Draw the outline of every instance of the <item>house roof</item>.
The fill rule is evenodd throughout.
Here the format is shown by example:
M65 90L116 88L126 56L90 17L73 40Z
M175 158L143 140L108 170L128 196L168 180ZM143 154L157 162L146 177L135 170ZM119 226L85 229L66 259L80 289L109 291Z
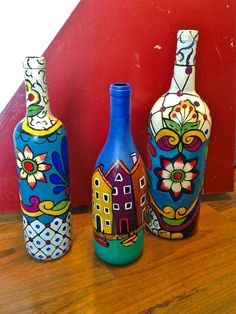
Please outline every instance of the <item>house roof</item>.
M141 157L139 156L136 163L135 163L130 171L129 170L124 164L122 161L118 160L111 165L111 166L105 175L106 178L110 173L111 173L114 168L118 166L119 167L123 169L126 173L130 175L131 173L131 175L137 170L140 165L141 161Z
M95 167L94 174L97 172L99 172L100 175L106 184L112 189L112 185L107 181L104 175L101 170L101 166L98 166L96 169Z
M130 172L126 166L119 160L117 160L117 161L113 163L105 175L106 178L110 173L111 173L114 168L118 166L119 167L123 169L127 174L130 174Z

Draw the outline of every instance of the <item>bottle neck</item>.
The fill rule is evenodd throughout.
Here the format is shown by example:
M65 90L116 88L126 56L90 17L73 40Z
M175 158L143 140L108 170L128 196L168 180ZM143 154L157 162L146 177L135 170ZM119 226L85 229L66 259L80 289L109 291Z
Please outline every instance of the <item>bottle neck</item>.
M45 68L40 68L42 69L25 69L25 74L24 79L25 77L26 99L26 108L27 106L26 115L28 117L32 117L32 113L34 116L34 113L44 111L47 115L51 115L49 101L47 89L46 78Z
M131 137L130 113L130 95L122 96L124 97L118 97L110 95L110 125L108 139L113 141L115 140L124 141L129 138Z
M171 93L175 93L179 96L181 96L185 93L190 94L196 94L195 87L195 63L197 42L198 36L198 31L185 30L178 32L177 42L176 57L173 75L169 92Z
M25 82L26 94L26 118L28 127L34 130L47 130L51 128L57 121L57 120L51 113L48 95L47 88L45 66L45 57L26 57L23 61Z

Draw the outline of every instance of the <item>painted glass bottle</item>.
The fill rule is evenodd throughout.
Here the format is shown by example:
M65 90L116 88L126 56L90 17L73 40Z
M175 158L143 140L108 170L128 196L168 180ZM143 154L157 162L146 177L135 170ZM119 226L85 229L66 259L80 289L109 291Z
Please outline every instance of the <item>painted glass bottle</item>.
M51 260L59 258L67 252L71 245L71 216L70 209L69 172L67 149L67 141L66 132L62 122L53 116L50 110L46 81L45 70L45 57L26 57L23 61L23 65L25 73L26 101L26 117L16 125L14 132L14 142L20 197L20 204L23 216L23 223L26 248L30 255L39 260Z
M130 99L131 89L129 84L123 83L115 83L110 85L110 99L111 103L110 112L110 128L107 140L97 160L92 179L92 204L94 235L94 242L95 250L98 256L107 263L119 265L130 263L139 257L143 248L143 217L146 207L146 192L147 184L145 167L132 138L130 122Z
M207 155L208 143L211 130L211 118L209 110L206 104L195 91L195 64L196 48L198 37L198 32L194 30L179 30L177 37L177 49L173 75L170 90L159 99L154 105L151 111L149 122L147 147L148 151L147 166L149 181L148 203L149 203L146 219L147 226L153 233L165 238L174 239L179 239L184 238L190 235L196 230L199 213L205 165Z

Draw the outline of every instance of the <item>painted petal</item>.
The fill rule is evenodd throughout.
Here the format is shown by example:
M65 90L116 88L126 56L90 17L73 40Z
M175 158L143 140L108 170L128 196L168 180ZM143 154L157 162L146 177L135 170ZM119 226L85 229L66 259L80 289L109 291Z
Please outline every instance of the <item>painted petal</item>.
M45 159L47 155L46 152L45 154L37 155L34 159L34 160L37 164L41 164Z
M20 160L16 159L16 161L18 168L22 169L20 168L22 168L22 162Z
M46 171L50 169L51 167L51 165L47 164L39 164L38 166L38 170L42 171Z
M178 182L174 182L172 185L172 189L175 193L179 193L181 190L181 184Z
M184 167L184 165L183 160L181 156L180 156L175 160L174 165L174 169L183 169Z
M163 181L160 186L160 189L163 190L169 190L171 188L172 182L171 180L166 179L164 180Z
M182 187L187 190L190 191L192 190L192 186L190 181L183 180L181 183Z
M170 172L166 170L158 170L157 172L159 176L163 178L164 179L169 179L170 177Z
M37 181L38 180L42 182L46 182L45 176L44 176L42 172L38 171L36 171L38 172L34 174L34 175Z
M22 152L17 149L16 151L19 159L21 162L24 158L24 154L23 156Z
M27 173L22 169L20 171L20 179L25 179L27 177Z
M192 160L192 161L186 163L183 169L185 172L188 172L194 168L196 164L196 160Z
M163 161L163 165L165 169L171 172L173 171L173 164L168 160L164 159Z
M52 157L53 162L57 170L61 175L64 179L65 175L64 168L62 164L61 158L58 152L53 152Z
M26 159L33 159L33 154L29 147L26 145L24 149L24 155Z
M63 137L61 147L62 158L63 160L64 168L66 176L67 177L69 177L69 164L67 150L67 141L66 137Z
M185 174L185 180L189 180L187 181L192 180L199 174L193 172L189 172Z
M58 194L65 190L65 186L58 186L53 189L53 190L55 194Z
M61 179L57 174L52 174L51 176L50 174L50 179L52 183L57 184L64 184L64 183Z
M35 175L30 174L32 175L28 175L27 182L28 180L28 183L32 189L34 188L36 184L36 180L34 176Z

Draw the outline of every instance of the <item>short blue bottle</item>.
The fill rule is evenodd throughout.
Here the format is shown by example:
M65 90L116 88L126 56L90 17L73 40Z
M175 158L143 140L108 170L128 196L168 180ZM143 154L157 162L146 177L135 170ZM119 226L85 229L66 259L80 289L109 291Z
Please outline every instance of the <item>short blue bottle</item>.
M41 260L54 260L66 254L70 248L71 244L71 224L69 178L69 170L67 148L67 138L65 129L61 121L54 117L50 110L46 81L45 68L45 57L26 57L23 62L25 74L26 100L26 117L16 125L13 135L19 187L20 201L20 205L23 216L23 225L26 248L29 254L36 259Z
M116 265L124 265L132 262L138 258L142 252L143 248L144 240L143 219L146 208L146 197L147 181L144 164L133 140L130 123L130 102L131 88L129 84L125 83L115 83L110 85L110 127L108 136L105 144L97 160L92 179L92 208L94 239L94 245L96 253L102 260L108 263Z

